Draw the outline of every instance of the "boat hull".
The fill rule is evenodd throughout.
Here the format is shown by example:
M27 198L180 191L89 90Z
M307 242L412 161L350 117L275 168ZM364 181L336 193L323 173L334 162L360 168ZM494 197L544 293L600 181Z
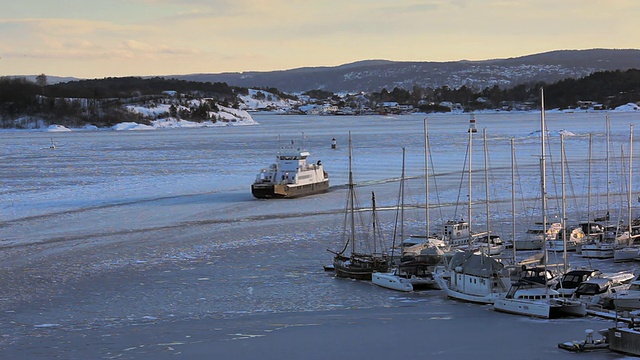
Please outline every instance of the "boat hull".
M581 250L581 257L586 258L594 258L603 259L614 258L614 244L583 244Z
M366 259L364 260L356 258L341 258L339 259L334 259L333 265L336 276L344 278L349 278L359 280L372 280L372 274L375 272L385 272L388 268L387 262L381 259Z
M407 292L413 291L413 286L410 280L398 276L395 272L387 273L374 272L372 275L372 282L376 285L393 290Z
M329 180L324 180L326 181L301 185L294 185L272 184L265 183L253 184L251 188L253 196L260 199L279 198L293 198L305 196L322 193L328 191L329 187Z
M634 291L630 294L628 293L619 293L614 296L613 301L614 306L617 310L626 311L631 311L640 310L640 294Z
M557 312L557 307L552 306L549 302L533 301L514 299L496 299L493 305L496 311L514 314L543 318L552 318Z
M629 262L634 260L640 257L640 248L636 247L624 247L626 248L614 249L614 262Z
M504 297L505 293L491 293L483 295L477 295L466 293L450 288L446 280L442 279L438 284L446 293L449 298L455 299L461 301L470 302L480 304L493 304L497 300Z
M515 240L515 246L517 250L524 250L522 251L531 250L539 250L543 248L543 240L541 239L529 239L523 240L517 239L519 240Z

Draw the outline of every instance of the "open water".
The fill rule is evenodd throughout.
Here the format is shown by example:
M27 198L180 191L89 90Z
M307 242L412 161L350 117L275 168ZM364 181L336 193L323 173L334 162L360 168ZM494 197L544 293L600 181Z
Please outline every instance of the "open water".
M179 344L160 346L159 333L170 333L171 324L197 338L202 321L223 321L222 327L236 327L249 319L273 319L255 326L267 329L270 321L290 321L297 314L316 314L304 320L331 326L323 317L332 316L344 320L344 328L369 322L360 319L361 310L377 319L362 331L381 336L375 330L384 317L403 318L412 334L429 328L430 339L414 353L437 358L457 358L474 351L455 349L450 338L475 338L469 343L481 359L493 354L493 337L532 337L503 347L504 358L570 358L574 355L556 349L557 342L582 338L585 328L605 328L612 322L593 318L544 321L496 313L489 308L447 300L439 290L400 294L365 283L335 278L321 268L332 260L328 249L340 249L348 172L348 136L352 136L353 172L362 208L370 206L371 192L375 192L382 230L391 245L402 164L402 148L406 148L406 216L403 231L407 234L425 234L425 202L424 115L341 117L254 115L260 125L252 126L146 131L0 132L0 288L1 357L22 358L174 358L204 346L209 351L221 346L241 357L254 358L250 337L236 349L227 333L196 342L182 339ZM611 113L611 138L609 144L609 206L605 202L607 189L605 113L548 113L546 119L549 133L547 155L550 216L560 216L560 132L565 133L567 217L575 222L586 218L588 205L596 212L608 211L626 221L630 125L639 118L636 113ZM478 131L472 141L471 229L484 232L488 224L507 241L513 232L511 207L512 183L511 139L516 153L517 234L539 218L540 115L535 113L477 114ZM429 173L430 233L448 219L468 217L468 115L429 115ZM322 161L331 178L331 190L325 194L290 200L257 200L250 195L250 185L259 169L273 163L277 149L293 140L311 151L310 161ZM572 253L567 260L574 266L590 266L609 273L634 270L636 264L613 264L611 260L586 261ZM403 336L393 335L394 345L379 353L361 338L362 358L382 358L400 351ZM255 339L255 350L264 358L298 357L299 353L267 348ZM332 358L341 354L320 345L309 358ZM149 336L125 336L143 325ZM300 331L301 339L312 335L322 342L322 334ZM403 331L398 319L385 329ZM330 149L331 138L337 138L338 150ZM492 332L482 333L483 324L491 324ZM589 155L589 133L594 141ZM587 202L589 183L592 197Z

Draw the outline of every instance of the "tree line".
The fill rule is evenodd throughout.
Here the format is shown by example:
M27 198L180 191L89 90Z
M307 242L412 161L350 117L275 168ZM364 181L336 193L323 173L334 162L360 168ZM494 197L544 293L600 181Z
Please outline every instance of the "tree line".
M550 84L539 82L519 85L504 89L496 85L479 91L464 86L454 89L444 86L436 89L415 87L410 91L397 87L390 91L386 89L370 94L370 99L376 102L395 102L414 105L422 110L438 108L437 104L447 101L461 104L466 111L500 108L500 104L511 103L526 103L539 104L540 88L545 87L545 102L547 107L563 109L575 108L579 101L590 101L601 104L603 109L611 109L631 102L635 103L640 101L640 69L630 69L625 71L609 71L597 72L579 79L569 78Z
M144 122L143 118L131 119L136 116L127 112L122 105L149 102L164 103L170 101L173 106L170 116L206 121L209 110L217 110L216 103L224 106L238 107L238 95L248 95L248 89L220 83L189 81L159 77L148 78L130 77L83 80L47 85L47 78L43 73L33 82L21 77L0 77L0 127L7 128L21 126L13 120L23 117L35 117L48 121L76 126L90 123L100 126L110 126L119 122L136 120ZM480 90L472 89L465 86L455 89L445 86L438 88L423 88L415 85L410 91L396 86L390 91L385 88L378 92L346 96L342 96L323 90L311 90L303 94L320 101L324 100L343 105L351 105L356 99L360 106L364 100L371 109L379 102L394 102L411 105L424 112L448 111L438 104L444 102L459 103L468 111L497 108L510 103L524 103L539 104L539 89L544 86L547 108L574 108L579 101L592 101L602 104L603 109L610 109L627 103L640 101L640 69L631 69L623 71L601 71L579 79L568 78L551 84L540 82L519 85L509 88L501 88L497 85ZM262 88L267 92L283 98L297 99L296 95L283 93L276 88ZM188 99L204 99L211 99L191 109L183 106ZM181 95L177 100L166 94L167 89Z

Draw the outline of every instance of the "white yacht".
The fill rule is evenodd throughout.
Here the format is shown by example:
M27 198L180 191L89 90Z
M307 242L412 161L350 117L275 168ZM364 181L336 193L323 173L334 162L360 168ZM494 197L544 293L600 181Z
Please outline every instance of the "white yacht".
M545 318L553 318L565 316L586 316L586 305L578 301L562 298L560 293L543 285L527 282L515 282L504 297L494 301L494 310L508 313Z
M414 290L410 279L399 275L397 267L388 272L372 272L372 283L379 286L393 290L401 291L406 292L410 292Z
M496 255L500 255L504 250L505 246L500 236L492 234L490 235L483 235L476 238L475 242L475 246L479 250L485 254L492 256Z
M562 230L562 225L559 223L548 223L546 229L542 222L536 222L532 227L528 229L525 236L514 240L514 245L517 250L538 250L543 249L543 244L547 241L556 239L558 234Z
M615 250L617 247L618 230L616 225L601 226L597 224L592 224L590 230L593 230L594 225L598 225L597 229L601 229L600 232L590 232L586 242L581 247L581 257L588 258L607 259L614 258Z
M573 251L581 251L581 247L585 240L585 236L584 233L580 227L578 227L571 230L566 241L566 251L570 252ZM560 236L555 239L549 240L546 241L547 250L553 252L563 252L565 249L565 242L563 239L563 232L560 232Z
M258 174L251 188L253 196L257 198L291 198L324 192L328 190L329 186L329 175L325 172L322 162L318 161L314 164L307 163L307 159L310 153L299 148L290 147L281 149L276 158L276 163L271 164L269 168L262 169Z
M613 295L613 304L617 310L624 310L631 311L640 309L640 271L636 271L634 274L635 278L630 284L629 288L627 290L618 292Z
M572 316L586 316L586 305L578 301L562 298L558 291L549 288L549 281L546 274L548 265L543 265L543 281L539 283L530 281L520 281L513 283L505 296L494 301L494 309L498 311L537 317L549 318L567 315ZM545 146L545 117L543 89L540 89L541 105L541 162L541 174L542 221L541 225L543 230L541 248L545 248L544 241L550 238L556 238L558 233L562 228L562 224L553 224L547 231L548 223L546 216L546 199ZM523 249L516 243L516 249Z

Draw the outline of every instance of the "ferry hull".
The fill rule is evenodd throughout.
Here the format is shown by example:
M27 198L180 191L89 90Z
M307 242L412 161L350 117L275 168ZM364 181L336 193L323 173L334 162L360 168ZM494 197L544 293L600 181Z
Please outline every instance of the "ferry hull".
M252 184L252 195L257 198L265 199L274 198L293 198L326 192L329 188L329 182L327 179L326 181L302 185L297 185L267 184Z

